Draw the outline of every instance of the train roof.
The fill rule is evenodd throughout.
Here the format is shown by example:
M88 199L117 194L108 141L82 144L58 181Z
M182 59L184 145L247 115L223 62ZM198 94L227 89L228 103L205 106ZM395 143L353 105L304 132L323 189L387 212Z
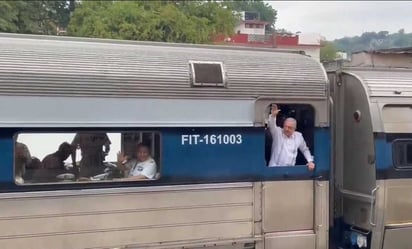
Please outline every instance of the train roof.
M342 71L352 75L359 79L365 86L367 90L369 97L412 97L412 69L380 68L346 68Z
M0 95L69 96L118 97L180 98L213 99L255 99L261 97L286 97L294 99L319 99L323 100L327 98L327 77L321 64L309 57L295 52L270 49L235 48L228 46L197 45L166 43L126 41L86 38L8 34L2 33L0 37ZM197 87L193 82L194 74L191 70L190 63L197 63L201 66L196 70L202 70L202 64L217 63L222 65L222 85L211 86L201 85ZM217 71L211 70L209 74Z
M310 57L294 52L265 49L238 48L227 46L221 46L125 41L85 38L30 35L0 34L0 105L9 107L0 109L0 127L184 127L213 126L238 127L263 125L266 109L271 102L302 104L311 104L315 110L315 126L328 126L327 91L327 77L322 65Z
M370 112L373 131L379 133L383 132L392 133L410 133L412 129L411 121L412 121L411 101L412 93L412 69L381 67L341 67L337 66L328 72L331 77L337 73L343 76L342 80L343 84L352 83L348 85L352 92L356 91L359 99L363 99L364 103L368 103L368 112ZM359 108L366 107L359 104Z

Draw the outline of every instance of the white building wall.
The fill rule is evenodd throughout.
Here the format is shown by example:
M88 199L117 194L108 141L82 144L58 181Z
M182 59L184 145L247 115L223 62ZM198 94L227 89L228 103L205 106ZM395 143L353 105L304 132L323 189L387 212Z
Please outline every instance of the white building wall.
M298 37L298 44L301 45L313 45L308 47L304 46L298 48L305 52L305 53L318 61L320 61L320 46L322 39L322 35L315 33L300 33ZM315 47L318 46L319 46L319 47Z
M242 24L237 25L235 29L235 33L241 32L240 33L240 34L244 34L259 35L265 35L265 29L263 28L259 29L255 28L247 28L245 27L245 23L240 23Z
M320 62L320 47L316 47L300 46L286 46L278 45L277 48L285 49L289 49L298 51L302 51L307 55L311 57L317 61Z
M322 38L320 34L314 33L300 33L298 37L299 37L298 44L301 45L320 45Z
M305 54L310 56L318 61L320 61L320 48L318 47L308 47L310 48L305 48L301 49L305 52Z
M320 34L312 33L299 33L298 36L298 46L286 45L277 44L277 47L280 48L296 50L305 52L305 54L320 62L320 52L322 37Z

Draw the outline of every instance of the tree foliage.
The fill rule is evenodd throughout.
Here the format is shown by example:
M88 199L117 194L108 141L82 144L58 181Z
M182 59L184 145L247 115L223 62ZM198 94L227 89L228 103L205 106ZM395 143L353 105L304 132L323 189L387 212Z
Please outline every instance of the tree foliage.
M75 36L81 36L120 39L139 40L145 40L171 42L207 43L217 34L231 34L238 20L236 18L228 8L226 8L220 3L212 1L208 2L200 1L103 1L82 1L82 4L77 7L71 19L69 27L69 33Z
M74 0L70 1L46 1L0 1L0 31L3 32L30 33L28 34L56 34L56 27L64 27L68 25L70 14L73 9Z
M19 29L18 28L16 24L17 18L17 8L15 8L15 2L1 1L0 2L0 30L2 31L11 32L15 32Z
M334 43L332 42L325 42L321 48L320 51L320 61L324 62L325 61L331 61L335 59L336 59L336 55L338 51L338 50Z
M170 0L158 1L85 0L59 0L53 1L49 0L27 1L15 0L17 1L0 1L0 32L8 32L38 34L56 34L56 27L67 28L69 35L88 37L173 42L206 43L211 42L216 35L229 35L233 33L235 27L239 22L239 18L233 11L254 11L260 13L261 19L270 23L268 29L273 29L276 18L276 11L268 4L260 0L234 1L218 1L214 0L202 1L174 1Z
M350 37L346 37L339 39L334 40L333 42L339 50L346 51L344 52L350 53L358 51L382 49L391 48L408 47L412 46L412 33L405 33L404 29L400 29L398 32L390 34L388 31L372 32L365 32L360 36Z
M290 31L283 28L279 28L281 29L277 29L274 31L278 34L292 35L294 33Z

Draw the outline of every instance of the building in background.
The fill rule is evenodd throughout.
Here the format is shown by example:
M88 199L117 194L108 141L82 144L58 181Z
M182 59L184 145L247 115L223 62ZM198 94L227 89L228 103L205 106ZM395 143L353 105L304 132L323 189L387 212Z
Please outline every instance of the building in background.
M412 47L405 47L403 48L394 48L373 50L367 51L363 51L353 52L349 58L341 58L337 57L334 61L324 62L323 64L326 70L335 70L341 67L356 67L379 68L412 68Z
M275 40L276 48L290 49L303 51L307 55L319 61L320 61L320 53L321 43L323 38L320 34L312 33L296 33L298 34L286 35L275 34Z
M321 43L323 39L320 34L308 33L286 34L266 34L266 27L269 23L260 20L260 13L243 11L234 13L240 15L240 22L235 28L234 35L228 36L221 35L216 37L214 41L215 44L220 44L241 46L277 48L296 50L302 51L307 55L312 57L318 61L320 60L320 53Z
M242 12L234 12L239 15L240 15L240 20L239 24L235 27L235 33L238 34L259 35L265 35L265 31L266 25L270 24L268 22L260 21L260 14L256 12L252 12L244 11Z
M350 61L346 62L347 65L354 66L381 67L409 68L412 68L412 47L406 47L402 48L395 48L383 49L367 51L361 51L352 53Z

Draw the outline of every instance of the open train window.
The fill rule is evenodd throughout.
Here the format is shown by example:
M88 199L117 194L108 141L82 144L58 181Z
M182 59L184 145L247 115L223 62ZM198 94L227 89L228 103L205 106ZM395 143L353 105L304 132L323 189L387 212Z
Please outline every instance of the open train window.
M74 182L125 181L157 180L160 176L160 142L161 136L158 131L111 132L97 131L74 131L69 133L20 133L16 136L14 154L14 171L16 183L22 184Z
M313 157L314 149L314 135L315 113L314 109L311 105L303 104L272 104L266 108L265 113L266 120L265 125L265 159L267 166L270 166L271 158L277 156L281 153L286 153L280 149L277 152L272 150L272 146L281 146L281 144L277 144L273 143L273 138L270 125L277 129L283 136L283 125L286 119L293 118L296 122L296 131L302 134L305 142L310 151L310 152ZM298 152L295 163L295 166L303 166L307 164L307 160L299 149ZM277 105L277 107L280 111L276 117L276 124L271 123L269 119L271 114L272 107L275 105ZM292 165L276 165L279 166L294 166ZM275 157L272 164L276 161ZM277 125L275 127L273 125Z
M412 168L412 139L398 139L393 142L393 162L395 167L398 168Z

